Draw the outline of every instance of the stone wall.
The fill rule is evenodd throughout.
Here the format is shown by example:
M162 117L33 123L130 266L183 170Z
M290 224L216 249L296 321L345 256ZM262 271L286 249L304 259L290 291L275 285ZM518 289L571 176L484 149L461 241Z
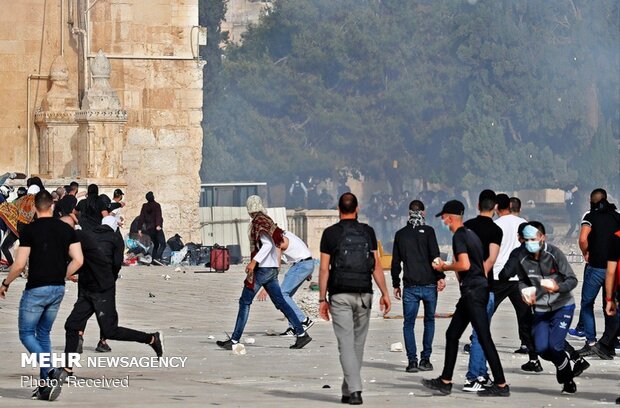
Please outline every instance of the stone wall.
M192 27L198 24L198 0L108 0L95 2L91 1L90 20L90 57L101 49L110 60L112 69L110 83L118 94L122 108L128 112L127 123L123 133L123 169L120 176L128 205L125 212L129 219L138 214L146 192L151 190L162 205L167 236L179 231L185 241L199 241L198 203L200 188L199 170L202 158L202 67L192 59ZM0 0L0 87L0 143L3 153L0 157L0 171L26 171L27 133L26 91L28 74L48 75L52 61L60 52L60 30L64 30L64 55L69 71L69 87L78 97L79 65L78 37L72 35L67 24L67 1L64 0L64 19L61 25L60 0L31 0L27 1ZM31 116L50 86L48 80L31 80L32 90ZM74 9L76 26L78 5L76 0ZM38 172L33 159L32 174ZM33 124L32 137L38 136Z
M270 1L256 0L228 0L227 4L226 21L222 22L222 31L228 31L230 40L235 43L240 43L242 34L246 31L248 25L258 23L261 13L264 12L271 3Z

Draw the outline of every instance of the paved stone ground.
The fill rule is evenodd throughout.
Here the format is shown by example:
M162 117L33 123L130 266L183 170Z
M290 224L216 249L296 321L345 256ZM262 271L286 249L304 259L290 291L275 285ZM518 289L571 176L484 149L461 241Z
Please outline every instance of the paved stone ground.
M254 302L245 336L255 338L255 344L247 345L247 355L236 356L217 347L214 339L223 339L233 329L243 274L240 265L223 274L197 274L189 267L184 274L169 267L131 267L122 269L123 279L118 282L117 299L121 325L149 331L164 330L165 336L166 356L188 357L185 368L82 368L75 371L79 378L128 378L128 388L96 387L65 387L58 401L63 406L98 407L207 406L244 407L316 407L339 406L341 375L336 343L330 323L319 321L309 330L314 340L303 350L288 350L294 339L265 335L268 330L282 331L286 326L283 319L270 302ZM455 372L456 386L449 397L433 397L420 384L421 377L438 376L443 362L444 334L450 319L437 319L433 359L435 370L429 373L408 374L404 371L406 356L404 352L390 352L390 344L402 341L402 319L383 319L377 316L371 322L362 374L365 381L363 395L365 406L476 407L493 406L500 403L506 406L535 407L590 407L596 405L611 405L620 393L620 365L617 361L602 361L591 357L592 367L576 380L580 391L574 396L561 395L551 363L543 362L544 372L538 375L529 375L518 371L527 358L512 352L519 344L514 313L509 302L504 302L494 317L492 331L512 392L510 399L483 399L460 391L466 370L468 354L460 353ZM6 300L0 301L0 338L2 350L0 369L0 407L38 406L46 402L29 400L31 387L21 387L21 376L37 376L37 369L20 367L21 353L25 351L17 336L17 311L24 280L20 279L13 284ZM93 351L98 339L98 327L92 318L85 334L83 361L90 356L153 356L152 349L142 344L111 341L112 353L100 354ZM63 324L76 297L76 286L68 283L67 292L52 333L53 351L62 352L64 345ZM439 301L438 313L451 312L458 297L457 283L452 279ZM598 304L596 313L599 330L603 327L601 310ZM402 315L402 307L396 302L390 315ZM421 340L422 321L418 320L416 331L419 344ZM306 299L319 293L302 292ZM582 265L574 265L576 271L583 271Z

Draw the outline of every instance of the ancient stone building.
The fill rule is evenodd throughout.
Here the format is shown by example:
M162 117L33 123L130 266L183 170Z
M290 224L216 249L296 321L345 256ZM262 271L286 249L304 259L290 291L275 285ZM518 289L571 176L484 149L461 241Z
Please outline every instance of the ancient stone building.
M248 25L258 23L261 13L267 12L266 11L271 4L271 1L265 0L228 0L227 4L226 21L222 22L222 31L228 31L230 40L235 43L239 43L241 40L241 36L246 30Z
M138 214L146 192L152 190L163 209L167 234L179 232L186 241L199 240L198 225L199 172L202 148L202 64L198 59L198 0L0 0L0 159L0 172L18 171L41 176L48 186L63 185L76 178L85 189L87 183L96 182L106 194L118 187L125 189L127 205L125 212L129 219Z

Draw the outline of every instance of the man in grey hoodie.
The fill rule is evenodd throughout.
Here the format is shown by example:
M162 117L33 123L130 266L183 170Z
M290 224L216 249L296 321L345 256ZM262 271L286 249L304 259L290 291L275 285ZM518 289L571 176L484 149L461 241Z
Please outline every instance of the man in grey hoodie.
M570 363L570 356L565 350L565 339L572 320L575 308L575 302L571 292L577 285L577 279L564 254L556 247L547 243L544 226L538 222L532 221L523 230L523 237L525 241L525 246L517 249L519 262L518 272L519 284L525 302L534 307L534 316L532 332L536 351L540 357L553 363L556 367L556 376L558 383L563 384L562 393L572 394L576 392L576 386L573 380L574 376Z

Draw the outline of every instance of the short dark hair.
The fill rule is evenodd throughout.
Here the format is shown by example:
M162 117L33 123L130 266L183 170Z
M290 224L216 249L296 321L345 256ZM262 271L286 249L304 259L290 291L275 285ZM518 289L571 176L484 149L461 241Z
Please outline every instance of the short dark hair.
M54 203L52 195L46 190L40 190L35 196L34 202L36 210L41 212L49 210Z
M425 209L425 207L422 201L416 199L416 200L411 201L411 202L409 205L409 210L412 211L424 211Z
M485 189L479 194L479 198L478 203L480 211L492 211L497 203L496 195L494 191L489 189Z
M338 203L338 207L341 213L346 214L350 214L354 213L358 206L358 201L356 197L353 193L348 192L341 195Z
M498 210L508 210L510 207L510 199L508 195L503 193L501 193L496 196L497 206Z
M518 227L517 233L520 238L523 238L523 231L526 226L529 225L527 222L522 222Z
M75 181L73 181L70 183L70 187L80 188L79 187L79 183Z
M513 197L515 196L511 197L510 198L510 211L513 213L518 213L521 211L521 207L522 205L521 200L517 197Z
M546 234L545 228L543 224L541 222L537 221L530 221L528 224L534 227L540 231L543 235Z
M606 200L607 198L607 191L602 188L597 188L592 191L590 195L590 200L595 203L597 203L602 200Z
M72 190L71 186L70 185L66 185L64 186L65 192L65 194L69 194Z

